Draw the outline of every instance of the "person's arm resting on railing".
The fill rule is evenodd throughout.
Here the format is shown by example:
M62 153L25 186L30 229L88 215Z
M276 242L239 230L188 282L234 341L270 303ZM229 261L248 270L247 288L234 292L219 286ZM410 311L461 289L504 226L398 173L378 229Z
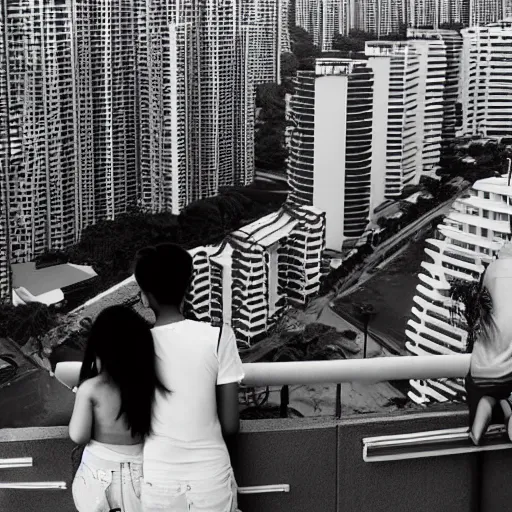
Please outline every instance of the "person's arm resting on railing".
M217 354L219 365L216 390L217 392L217 407L218 415L224 437L227 443L232 436L238 433L240 422L239 416L238 393L239 384L244 377L243 366L238 351L235 334L230 326L224 325L222 329Z
M93 393L94 383L90 380L86 380L81 384L76 393L74 408L69 426L69 433L71 440L77 444L85 444L90 441L92 436L93 418Z

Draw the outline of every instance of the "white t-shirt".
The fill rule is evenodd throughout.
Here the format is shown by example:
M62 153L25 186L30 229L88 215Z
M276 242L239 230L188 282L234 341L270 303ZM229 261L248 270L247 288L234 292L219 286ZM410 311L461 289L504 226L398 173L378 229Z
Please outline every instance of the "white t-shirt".
M144 450L144 472L146 481L163 485L170 480L197 480L221 477L230 469L230 462L217 413L216 386L241 381L244 375L234 333L230 326L224 325L219 343L220 329L205 323L188 320L152 328L157 360L157 372L164 386L171 390L170 394L157 391L153 410L152 435L146 439Z

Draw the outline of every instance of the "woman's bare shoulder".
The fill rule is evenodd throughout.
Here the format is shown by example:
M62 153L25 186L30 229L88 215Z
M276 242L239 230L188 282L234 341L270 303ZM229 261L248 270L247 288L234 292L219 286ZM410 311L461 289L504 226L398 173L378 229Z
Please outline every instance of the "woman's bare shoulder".
M78 389L77 394L79 393L86 396L94 402L104 393L108 385L104 378L100 375L93 377L88 379L83 382Z

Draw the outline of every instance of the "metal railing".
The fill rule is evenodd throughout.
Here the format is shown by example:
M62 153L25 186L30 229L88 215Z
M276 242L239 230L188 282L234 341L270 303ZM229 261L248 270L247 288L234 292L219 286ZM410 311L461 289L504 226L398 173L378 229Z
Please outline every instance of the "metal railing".
M417 379L460 378L465 377L469 370L470 354L455 355L407 356L384 357L365 359L295 362L249 363L243 364L245 375L242 384L251 387L319 384L353 382L376 382Z
M0 482L0 489L23 490L67 490L67 486L66 482L60 481L48 481L44 482ZM29 467L33 467L33 457L20 457L18 458L4 458L0 459L0 469L9 469Z
M470 354L458 354L456 355L407 356L399 356L359 359L320 361L253 363L247 363L243 365L245 376L241 384L248 387L299 385L353 382L377 382L416 379L461 378L466 376L469 370ZM81 362L63 362L57 364L55 375L62 383L71 388L77 385Z

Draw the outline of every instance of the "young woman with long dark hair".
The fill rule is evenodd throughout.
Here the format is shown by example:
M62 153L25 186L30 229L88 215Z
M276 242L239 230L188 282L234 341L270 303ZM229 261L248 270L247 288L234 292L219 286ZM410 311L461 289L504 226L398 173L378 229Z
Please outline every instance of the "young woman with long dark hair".
M77 444L86 444L79 467L74 479L72 489L76 508L80 512L108 512L119 508L123 512L142 512L141 493L143 450L143 441L151 432L151 413L156 390L168 393L157 377L154 345L150 328L146 321L130 308L120 305L107 308L99 314L91 328L80 374L80 384L77 391L74 409L69 428L70 437Z

